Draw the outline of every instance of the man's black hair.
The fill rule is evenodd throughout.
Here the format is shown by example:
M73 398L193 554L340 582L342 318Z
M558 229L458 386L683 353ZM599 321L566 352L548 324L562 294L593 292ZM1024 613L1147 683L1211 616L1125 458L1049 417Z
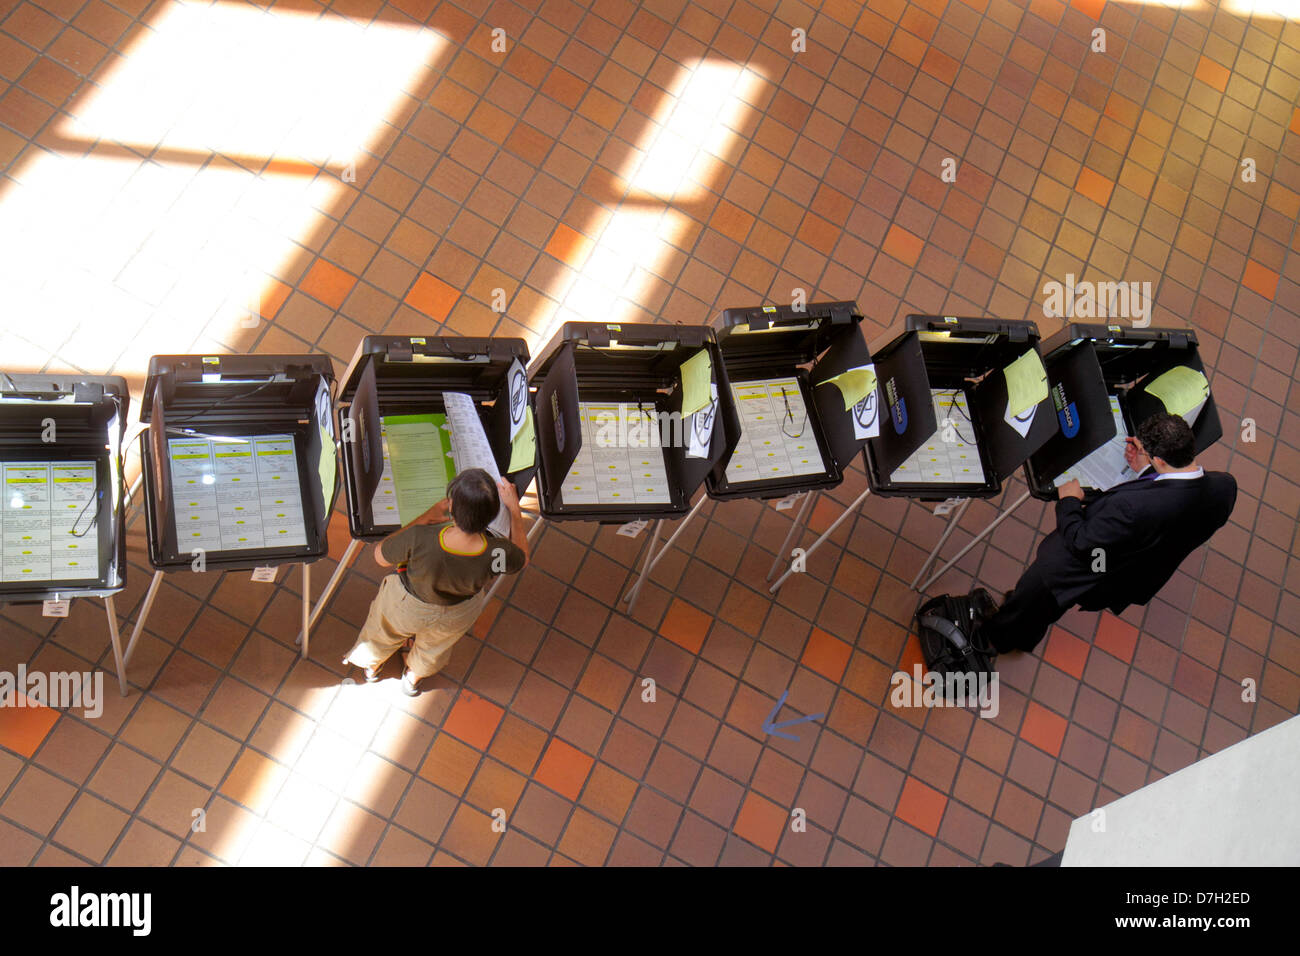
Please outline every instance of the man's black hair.
M482 532L498 514L500 506L499 492L496 483L484 469L473 468L461 472L448 484L447 493L451 503L451 516L460 530L470 534Z
M1152 458L1159 457L1173 468L1184 468L1194 461L1194 436L1191 428L1182 417L1161 412L1151 416L1141 423L1137 431L1137 437L1147 455Z

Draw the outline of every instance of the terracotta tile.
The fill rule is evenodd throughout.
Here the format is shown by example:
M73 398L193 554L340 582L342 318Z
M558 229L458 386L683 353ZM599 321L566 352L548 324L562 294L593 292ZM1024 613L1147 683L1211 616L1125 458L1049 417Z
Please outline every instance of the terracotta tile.
M805 665L811 668L830 680L839 681L845 672L852 650L850 646L818 628L814 628L810 636L801 661Z
M679 599L674 599L659 629L660 634L694 654L699 654L712 621L708 615Z
M460 293L448 284L428 273L422 273L403 301L438 322L445 321L459 297Z
M29 759L47 738L60 716L58 711L33 702L24 693L21 705L10 704L0 708L0 745ZM19 700L15 694L14 701Z
M1108 203L1114 186L1113 182L1091 169L1085 167L1080 170L1075 186L1076 190L1103 207Z
M443 723L443 730L450 733L480 750L486 750L504 713L503 709L490 701L464 690Z
M604 864L617 834L615 827L578 807L573 813L558 845L557 849L577 862L589 866L600 866Z
M553 738L548 746L534 775L534 779L560 793L570 800L577 800L594 762L592 758L558 738Z
M1097 633L1094 644L1123 661L1131 663L1138 636L1137 628L1115 617L1107 612L1103 612L1100 617Z
M317 259L299 283L299 289L333 309L339 309L357 282L356 277L323 259Z
M1065 719L1031 700L1026 711L1025 721L1020 734L1023 739L1054 756L1059 755L1067 724Z
M75 801L53 834L53 838L57 843L95 863L102 862L129 820L128 815L97 798L83 793Z
M545 247L544 251L572 268L579 269L584 265L588 256L594 247L594 242L576 230L560 222L556 227Z
M481 758L479 753L446 734L438 734L419 772L421 776L451 793L462 794Z
M789 818L788 812L774 803L750 791L744 799L733 829L738 835L763 848L769 853L774 853Z
M1227 88L1228 82L1232 72L1207 56L1202 55L1199 59L1195 71L1195 77L1218 91L1222 94Z
M1247 263L1245 272L1241 280L1245 286L1263 297L1270 300L1274 298L1280 277L1276 272L1251 259Z

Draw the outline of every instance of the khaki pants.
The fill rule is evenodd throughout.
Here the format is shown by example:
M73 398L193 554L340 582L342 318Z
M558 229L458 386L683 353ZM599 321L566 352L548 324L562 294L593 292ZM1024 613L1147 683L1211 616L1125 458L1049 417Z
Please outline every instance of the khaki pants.
M376 668L390 657L409 638L414 638L414 645L406 659L406 665L416 681L439 672L448 661L452 647L471 628L487 601L487 588L457 605L443 606L424 603L408 592L397 574L389 574L383 580L356 643L343 661L364 668Z

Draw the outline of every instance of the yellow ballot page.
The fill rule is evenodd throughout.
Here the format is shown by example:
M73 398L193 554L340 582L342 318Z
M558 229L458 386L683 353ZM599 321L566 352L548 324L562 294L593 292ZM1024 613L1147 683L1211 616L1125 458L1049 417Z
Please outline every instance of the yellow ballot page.
M708 350L702 348L682 364L680 371L683 387L683 399L681 413L683 419L709 405L711 401L710 385L712 376L712 365Z
M524 420L511 442L511 455L507 473L511 474L532 467L535 463L535 432L532 408L526 408Z
M858 368L850 369L819 384L823 385L835 385L841 393L844 401L844 410L848 411L858 404L875 388L876 380L874 366L866 366Z
M1145 391L1160 400L1169 414L1187 417L1200 409L1208 399L1210 390L1208 380L1204 374L1187 366L1175 366L1145 385Z
M1044 365L1037 351L1031 348L1010 364L1004 370L1008 392L1009 415L1013 417L1021 416L1031 408L1046 399L1048 392L1048 381Z

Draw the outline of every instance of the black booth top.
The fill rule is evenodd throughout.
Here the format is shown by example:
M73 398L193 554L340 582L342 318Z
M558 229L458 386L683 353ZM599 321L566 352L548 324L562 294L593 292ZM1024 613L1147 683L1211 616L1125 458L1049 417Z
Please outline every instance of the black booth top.
M730 367L737 368L779 365L792 366L810 363L829 348L847 329L857 330L864 318L855 301L811 303L800 309L791 306L763 306L724 310L715 332L724 360Z
M151 357L141 405L140 422L152 422L155 398L160 392L165 405L196 403L203 411L214 414L251 413L268 408L283 412L290 408L307 411L314 407L318 379L334 380L331 358L322 354L224 354L215 356L193 355L164 355ZM304 382L310 382L310 388L303 387Z
M0 442L9 447L32 444L42 447L39 428L33 431L32 422L51 416L57 419L61 444L83 448L102 446L108 434L105 429L116 419L119 441L125 434L130 397L127 381L121 376L105 376L11 373L0 372Z
M516 359L525 366L529 360L529 348L522 338L508 337L420 336L416 335L369 335L362 338L342 378L338 397L341 402L351 402L367 368L375 367L377 383L400 381L404 386L422 390L464 392L479 400L491 399L501 390L510 367Z
M601 323L576 321L564 323L529 367L529 381L535 385L548 372L565 346L572 346L578 377L593 373L603 379L633 386L666 386L674 383L685 354L679 349L692 350L717 344L713 331L709 326L648 323ZM596 362L587 362L586 358L596 358Z

